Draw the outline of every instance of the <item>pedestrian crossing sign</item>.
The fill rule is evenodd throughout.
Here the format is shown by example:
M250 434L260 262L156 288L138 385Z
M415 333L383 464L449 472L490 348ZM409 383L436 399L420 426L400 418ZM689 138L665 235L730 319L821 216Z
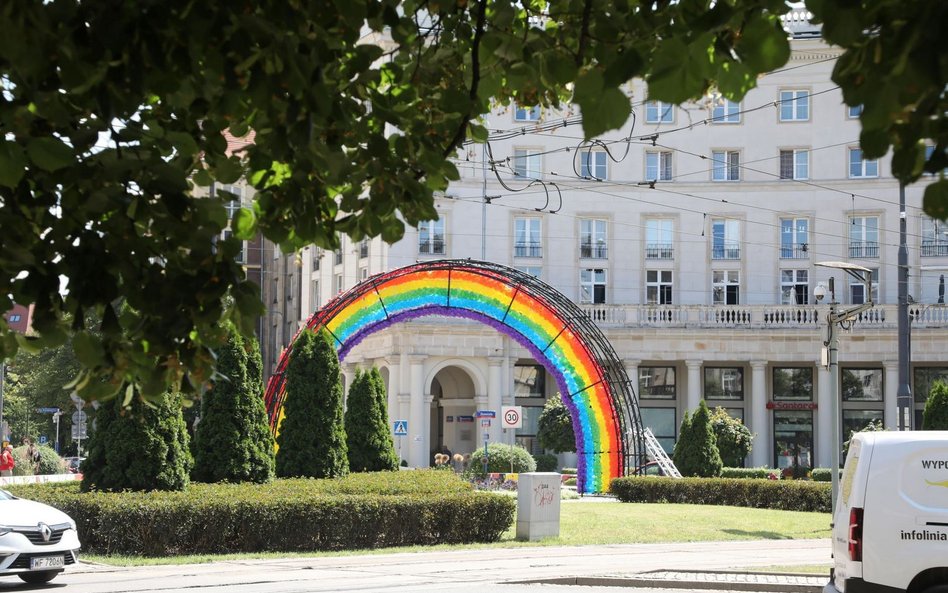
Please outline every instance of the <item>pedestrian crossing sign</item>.
M394 423L394 436L407 436L408 432L408 425L407 420L395 420Z

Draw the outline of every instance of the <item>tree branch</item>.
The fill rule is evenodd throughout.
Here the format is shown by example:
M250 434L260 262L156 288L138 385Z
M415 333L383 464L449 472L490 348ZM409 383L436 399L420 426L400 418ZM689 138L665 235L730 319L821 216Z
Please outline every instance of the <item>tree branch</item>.
M477 99L478 86L480 80L479 45L483 36L486 20L486 0L478 1L479 10L471 50L472 79L469 94L469 100L468 108L462 119L454 136L444 150L443 156L448 157L464 140L466 133L466 127L472 116L472 107Z
M586 0L583 11L581 28L576 57L576 66L581 67L586 49L588 44L589 32L589 22L591 17L592 7L592 0Z

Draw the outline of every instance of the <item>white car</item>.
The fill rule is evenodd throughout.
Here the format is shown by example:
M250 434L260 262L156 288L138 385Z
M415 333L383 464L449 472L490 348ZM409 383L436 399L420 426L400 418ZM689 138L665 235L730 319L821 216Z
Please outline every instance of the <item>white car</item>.
M5 490L0 490L0 576L16 576L28 583L48 583L67 566L77 564L80 545L75 523L68 515L50 506L36 502L17 498Z

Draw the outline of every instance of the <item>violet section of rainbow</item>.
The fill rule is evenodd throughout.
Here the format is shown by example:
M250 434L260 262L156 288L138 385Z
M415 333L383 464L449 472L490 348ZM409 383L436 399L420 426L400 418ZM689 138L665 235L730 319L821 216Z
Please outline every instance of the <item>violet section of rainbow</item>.
M421 270L377 280L358 297L323 322L338 342L340 359L364 337L395 322L427 314L450 314L477 319L510 335L527 348L554 376L573 418L574 426L578 426L578 489L583 492L601 492L607 490L611 480L621 474L622 446L610 388L596 359L557 312L540 297L529 294L509 284L505 278L487 272L451 268L453 269Z

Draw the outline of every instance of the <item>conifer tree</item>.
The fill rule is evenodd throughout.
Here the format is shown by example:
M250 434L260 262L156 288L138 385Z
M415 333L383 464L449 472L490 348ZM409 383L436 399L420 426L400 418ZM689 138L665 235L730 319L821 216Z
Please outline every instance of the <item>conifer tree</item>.
M711 425L710 411L703 399L689 420L687 413L682 422L679 438L674 451L674 463L683 476L689 476L712 477L720 475L723 464L716 443L716 438Z
M924 408L922 426L922 430L948 430L948 384L941 381L936 381L932 386Z
M197 482L267 482L274 477L274 441L268 426L267 417L262 395L262 385L259 347L255 339L246 340L232 327L228 342L218 353L218 374L211 389L202 395L200 420L195 431L195 465L192 475Z
M137 397L132 397L127 406L121 397L100 405L96 413L96 428L90 440L89 454L83 465L82 490L120 491L125 490L183 490L189 482L189 473L193 462L188 447L188 436L182 414L181 397L179 393L167 393L157 402L144 403Z
M376 398L376 408L378 412L379 420L378 438L380 445L380 457L379 470L398 470L399 461L394 445L394 440L392 435L388 405L388 391L386 385L378 368L373 367L370 372Z
M286 398L283 408L284 415L277 439L276 470L278 477L338 477L348 473L348 460L343 415L342 390L339 378L339 363L335 349L327 332L323 331L318 334L307 329L296 338L291 359L286 367Z
M380 409L379 386L376 380L377 370L373 369L375 373L358 371L349 390L345 415L345 424L349 464L350 471L357 472L392 470L397 469L397 460L395 456L390 433L387 424L387 414L384 409ZM386 420L381 416L385 412Z

